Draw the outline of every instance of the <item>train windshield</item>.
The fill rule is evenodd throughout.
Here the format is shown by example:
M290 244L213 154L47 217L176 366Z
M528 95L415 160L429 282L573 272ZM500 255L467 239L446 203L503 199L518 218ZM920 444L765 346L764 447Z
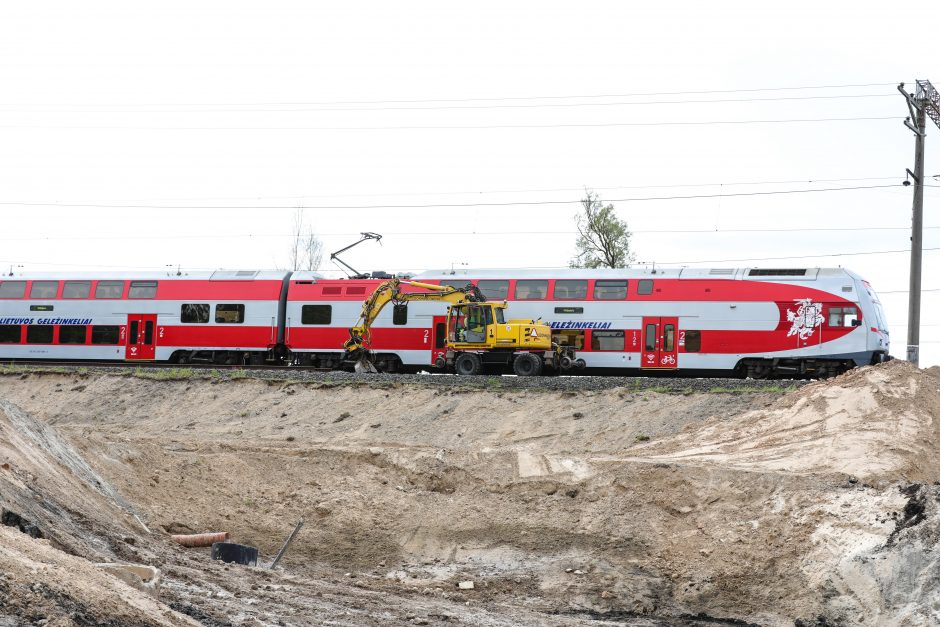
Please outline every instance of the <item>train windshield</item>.
M873 304L878 325L878 329L886 335L889 335L888 326L886 323L886 318L880 299L875 291L867 281L863 281L864 286Z

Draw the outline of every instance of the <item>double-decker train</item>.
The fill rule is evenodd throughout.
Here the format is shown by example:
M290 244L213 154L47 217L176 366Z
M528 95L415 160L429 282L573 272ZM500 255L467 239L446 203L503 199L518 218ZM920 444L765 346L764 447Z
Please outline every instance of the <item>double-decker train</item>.
M589 370L600 373L736 374L740 376L822 377L889 358L889 337L883 309L873 288L859 276L842 268L489 270L427 271L412 278L425 283L455 285L476 284L488 299L508 302L507 318L540 319L550 326L555 343L573 348ZM0 277L0 359L245 364L278 363L329 368L343 367L343 346L364 302L382 279L327 279L312 272L220 271L213 272L64 274L28 273ZM445 348L445 303L408 301L385 309L373 325L372 349L375 366L387 372L431 370Z

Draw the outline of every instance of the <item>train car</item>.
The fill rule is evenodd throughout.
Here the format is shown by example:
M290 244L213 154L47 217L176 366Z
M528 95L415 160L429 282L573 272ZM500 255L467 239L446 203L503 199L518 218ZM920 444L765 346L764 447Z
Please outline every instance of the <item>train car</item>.
M474 282L490 300L507 300L510 318L542 319L552 327L554 342L574 348L590 370L623 373L735 373L741 376L825 376L888 358L889 338L883 310L870 284L848 270L820 268L762 269L687 269L429 271L413 278L426 283L463 285ZM0 278L0 359L104 360L227 363L290 363L307 366L342 367L342 346L364 303L381 280L328 280L314 273L249 270L175 274L22 274ZM387 307L373 325L374 362L384 371L430 369L444 349L446 304L435 302L413 302Z
M162 273L46 274L21 274L0 278L0 359L47 359L56 360L209 362L214 363L262 363L280 358L277 348L283 345L283 306L289 273L266 271L218 271L175 275Z
M556 343L574 347L589 368L620 372L697 373L727 372L750 377L785 376L822 377L888 358L889 337L883 309L872 287L858 275L842 268L735 269L654 269L429 271L413 278L428 283L477 284L488 299L509 301L508 318L540 318L551 326ZM337 367L347 329L355 323L363 300L377 287L378 280L326 280L311 274L294 273L290 282L286 336L288 347L302 364ZM429 368L444 348L444 304L413 302L384 310L373 327L373 347L380 370Z

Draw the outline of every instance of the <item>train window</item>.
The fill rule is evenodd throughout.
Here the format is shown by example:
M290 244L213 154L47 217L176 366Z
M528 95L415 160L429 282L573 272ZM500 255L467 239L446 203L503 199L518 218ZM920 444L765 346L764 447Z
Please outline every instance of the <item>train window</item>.
M652 294L653 290L653 279L642 279L638 281L637 288L637 294L642 295L647 295Z
M115 325L96 325L92 326L91 341L92 344L112 345L120 343L120 327Z
M600 300L619 300L626 299L627 295L627 280L597 280L595 283L594 298Z
M99 281L96 286L95 293L95 299L119 299L123 297L124 281Z
M4 281L0 283L0 298L7 299L21 298L25 295L26 281Z
M647 324L645 331L645 341L644 343L646 351L652 351L656 350L656 336L657 324Z
M87 335L87 327L83 325L62 325L59 330L59 344L85 344Z
M504 300L508 297L509 281L507 280L480 280L477 285L488 300Z
M144 339L143 343L146 345L149 345L153 343L153 339L154 323L152 320L145 321Z
M664 335L663 350L667 352L672 352L675 348L675 330L674 325L670 324L666 324L664 327Z
M699 352L701 348L701 332L697 330L688 330L684 332L685 352Z
M139 337L139 321L135 320L130 322L129 329L129 344L137 344Z
M407 303L401 304L395 304L393 308L393 325L407 325L407 316L408 312Z
M0 325L0 343L6 344L13 343L20 343L22 334L20 325Z
M623 351L625 347L625 336L624 331L592 331L591 340L591 348L595 351Z
M245 316L245 304L217 304L215 311L215 323L235 324L243 323Z
M53 299L56 297L58 290L58 281L33 281L30 291L30 299Z
M155 298L157 290L157 281L131 281L130 288L128 294L128 299L150 299Z
M441 349L445 348L446 334L446 327L444 322L438 323L435 327L435 348Z
M331 324L332 310L332 305L303 305L301 313L301 323L313 325L327 325Z
M210 305L206 303L202 304L182 304L180 318L182 323L209 323Z
M64 299L84 299L90 297L91 281L66 281L63 288L62 297Z
M559 300L581 300L587 298L588 284L588 280L556 280L554 288L554 299Z
M585 331L561 330L552 333L552 341L560 346L566 347L570 346L577 350L583 350L585 342Z
M858 320L857 309L854 307L829 307L828 325L831 327L845 327L858 326Z
M54 327L51 325L27 325L27 343L32 344L51 344L53 339L53 331Z
M515 298L519 300L543 300L547 297L548 291L548 280L516 280Z

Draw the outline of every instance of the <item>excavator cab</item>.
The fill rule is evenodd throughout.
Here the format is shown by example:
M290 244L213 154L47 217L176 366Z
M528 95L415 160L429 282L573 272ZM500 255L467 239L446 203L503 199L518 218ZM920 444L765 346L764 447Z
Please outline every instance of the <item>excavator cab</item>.
M493 324L504 324L504 315L502 307L498 307L491 303L472 303L452 306L449 311L448 338L450 343L485 344L495 336L495 331L491 328Z

